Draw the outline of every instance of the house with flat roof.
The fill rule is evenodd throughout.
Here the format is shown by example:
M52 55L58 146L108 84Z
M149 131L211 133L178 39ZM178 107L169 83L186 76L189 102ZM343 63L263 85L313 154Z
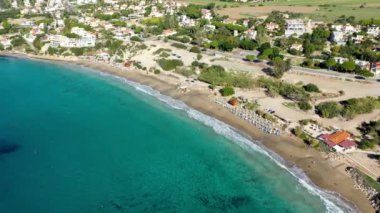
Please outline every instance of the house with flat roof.
M370 25L372 26L369 26L367 30L367 34L373 37L378 37L376 36L380 35L380 30L379 26L375 25Z
M356 149L357 145L352 139L350 133L349 133L345 131L336 131L335 133L331 134L323 134L318 137L318 139L327 145L328 147L337 152L348 152L352 151Z
M293 19L289 20L286 20L286 22L285 37L289 37L293 36L298 37L302 35L307 32L305 23L303 20L299 19Z

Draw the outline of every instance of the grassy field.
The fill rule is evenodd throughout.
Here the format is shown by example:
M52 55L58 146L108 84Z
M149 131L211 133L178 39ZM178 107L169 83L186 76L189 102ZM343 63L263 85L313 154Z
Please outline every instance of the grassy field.
M294 12L304 13L306 7L310 7L306 15L311 18L325 20L333 20L342 15L350 16L354 16L358 19L380 19L380 0L304 0L279 0L275 2L262 3L263 6L259 6L260 3L228 3L215 0L185 0L186 2L202 4L215 3L218 5L226 5L229 7L220 10L220 14L230 14L234 16L233 18L265 15L262 11L271 11L271 9L276 10L280 8L282 12L287 10ZM232 8L238 6L241 10L240 14L238 8ZM311 9L313 12L309 13Z

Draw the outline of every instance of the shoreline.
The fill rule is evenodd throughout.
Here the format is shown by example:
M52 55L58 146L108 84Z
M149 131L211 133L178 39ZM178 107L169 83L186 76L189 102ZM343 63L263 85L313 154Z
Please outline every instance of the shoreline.
M353 203L363 212L374 212L370 202L360 190L354 188L354 182L347 174L329 164L321 153L313 149L309 148L302 142L296 138L283 135L279 137L265 134L247 122L231 113L226 109L210 100L207 92L194 90L186 93L182 93L178 90L176 85L163 80L152 74L147 74L143 71L130 70L126 71L105 63L77 60L72 59L47 56L37 56L25 54L11 53L0 53L0 56L4 56L42 60L86 67L148 86L158 91L162 94L184 102L188 106L209 116L217 119L235 128L244 134L246 134L253 139L261 142L266 148L280 156L284 160L287 167L291 169L294 165L302 170L315 185L330 192L337 192L344 198Z

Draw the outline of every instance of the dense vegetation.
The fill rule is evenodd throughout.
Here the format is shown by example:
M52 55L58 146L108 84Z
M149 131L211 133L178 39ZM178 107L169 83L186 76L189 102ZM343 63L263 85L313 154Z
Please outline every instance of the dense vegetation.
M198 78L200 80L208 83L212 85L216 85L223 86L227 85L230 86L244 88L249 88L253 86L253 80L248 74L239 72L240 73L227 72L223 67L215 65L208 67L203 70Z
M333 118L339 116L341 116L347 119L353 119L356 115L370 113L374 110L380 108L380 99L372 97L365 97L363 98L354 98L339 102L341 103L335 102L323 102L316 106L316 111L321 117L328 118Z
M163 70L168 71L173 70L177 67L182 66L184 65L182 61L181 60L173 59L160 59L157 61L159 65L160 65Z
M375 144L380 144L380 120L376 120L378 121L363 122L359 128L358 126L359 131L362 133L363 137L363 139L359 145L360 148L364 149L373 148Z
M304 102L308 102L310 98L310 95L305 91L303 87L301 87L288 83L268 78L262 77L261 76L258 80L259 86L264 88L267 90L267 94L273 97L274 96L280 95L285 98L294 101Z
M308 92L312 92L319 93L320 91L320 90L317 85L310 83L303 86L303 88Z

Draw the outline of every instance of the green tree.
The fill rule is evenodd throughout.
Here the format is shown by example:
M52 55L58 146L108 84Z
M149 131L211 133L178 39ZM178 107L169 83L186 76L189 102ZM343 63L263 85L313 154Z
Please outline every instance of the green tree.
M283 58L277 57L273 59L273 63L272 72L273 76L277 78L281 78L285 72L287 72L290 68L290 60L285 60L281 59Z
M239 46L241 49L248 50L252 50L256 49L258 45L257 44L257 43L251 40L248 39L244 39L239 42Z
M343 70L343 71L347 72L351 72L355 70L356 66L355 62L351 60L344 62L341 66L341 67Z
M76 56L84 55L83 54L85 49L83 48L70 48L70 51Z
M58 49L50 47L48 49L48 54L50 55L54 55L58 53Z
M261 45L267 42L268 42L269 39L268 38L265 28L262 26L258 26L257 28L257 32L256 39L257 43Z
M309 40L305 40L304 44L303 45L303 51L306 57L310 57L313 53L315 51L315 47L314 46Z
M42 48L44 44L42 43L41 38L43 36L40 35L38 36L37 36L33 42L33 45L36 49L41 50L41 48Z
M233 48L237 47L237 43L235 39L236 38L230 37L228 39L224 39L219 42L219 46L218 46L220 50L225 51L232 51L233 49Z
M22 45L27 44L27 43L23 37L19 36L16 37L12 39L11 43L13 47L17 47L22 46Z
M328 71L329 70L337 64L336 60L332 57L331 57L327 59L325 63L326 63L326 66L328 67Z

